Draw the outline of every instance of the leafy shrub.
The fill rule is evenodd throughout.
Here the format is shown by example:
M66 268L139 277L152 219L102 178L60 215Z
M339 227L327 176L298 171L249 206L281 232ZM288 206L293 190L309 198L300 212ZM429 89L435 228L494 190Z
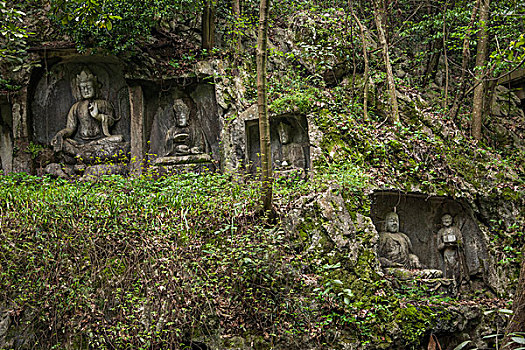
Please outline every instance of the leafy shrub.
M177 347L182 343L224 327L229 334L243 334L247 332L267 337L280 337L302 331L295 328L296 320L307 326L308 302L301 299L299 291L304 288L303 276L299 272L286 237L282 232L253 215L260 195L258 186L233 182L225 175L200 175L190 174L155 180L147 178L127 179L111 175L93 183L74 183L19 174L0 178L0 300L10 300L8 310L18 322L30 312L36 317L31 322L42 347L58 346L68 338L98 349L125 348Z

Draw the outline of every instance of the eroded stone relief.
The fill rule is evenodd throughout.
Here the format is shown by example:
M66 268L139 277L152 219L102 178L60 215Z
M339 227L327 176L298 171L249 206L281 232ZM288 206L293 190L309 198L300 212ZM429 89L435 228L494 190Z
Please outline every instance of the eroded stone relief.
M443 258L443 271L445 278L453 279L457 282L460 282L464 274L464 263L463 250L464 250L462 233L458 227L454 225L453 217L449 214L444 214L441 219L442 225L443 227L439 230L437 235L438 243L438 249L441 253Z
M181 171L186 170L201 171L216 170L220 165L219 137L221 125L218 114L213 87L208 84L191 84L187 86L181 86L173 81L173 86L165 91L159 91L147 98L148 104L147 119L150 120L147 153L147 157L151 165L162 171Z
M46 69L36 70L28 98L31 114L30 119L32 135L29 139L36 144L44 146L45 160L37 159L45 168L40 172L62 177L77 175L113 173L126 174L130 171L141 173L147 166L167 169L198 170L186 165L195 165L211 171L220 168L221 154L219 140L222 124L219 114L214 85L201 81L197 78L186 78L158 81L124 78L123 67L113 59L93 56L87 57L76 56L61 61L57 58Z
M110 101L98 98L96 77L89 70L83 70L75 79L80 95L80 100L73 105L67 114L66 127L57 132L51 141L55 153L63 152L81 162L89 164L96 163L103 163L113 160L118 161L118 157L125 157L129 144L125 142L123 135L112 135L109 130L121 117L115 116L114 109ZM71 137L78 134L77 139Z
M47 72L42 72L37 80L30 97L33 140L41 144L50 145L53 138L67 126L68 115L75 105L81 109L83 104L93 103L83 101L98 100L102 109L113 109L114 124L108 126L111 134L122 135L124 140L129 142L130 130L129 105L129 97L127 85L120 67L116 64L96 62L81 62L72 61L56 64ZM84 98L82 94L86 96L87 91L82 92L79 79L82 71L93 76L93 83L94 97ZM89 137L99 138L96 134L103 136L101 122L97 120L99 130L84 131L84 133L77 132L69 137L80 142ZM88 84L84 83L84 89L89 89Z
M379 233L379 242L378 251L380 262L383 268L396 269L400 271L394 271L390 270L389 272L396 272L395 274L404 279L414 278L417 277L427 279L433 279L442 277L442 271L435 269L429 269L422 265L418 256L413 253L412 243L409 237L405 234L399 231L400 223L398 214L394 212L388 212L385 218L385 230Z
M153 147L150 156L155 164L181 164L211 162L209 145L199 121L194 115L192 119L191 110L185 101L179 98L163 108L159 106L154 122L154 126L155 132L151 134L158 140L151 140Z
M258 127L256 116L240 117L245 114L230 110L227 119L224 105L220 104L216 87L200 77L165 79L161 81L135 77L129 72L124 75L124 67L114 58L98 56L71 56L53 57L47 62L45 68L37 69L33 72L27 96L29 110L26 126L28 132L27 143L32 142L44 148L38 159L31 160L27 170L40 174L46 173L62 177L104 173L137 174L150 167L169 171L232 170L249 168L248 172L255 173L260 163ZM280 174L294 172L305 176L310 166L309 126L306 117L301 115L289 114L271 117L272 156L275 173Z
M468 207L451 199L440 197L428 197L421 195L408 195L392 192L376 192L373 197L371 216L377 228L386 227L380 230L378 253L382 266L386 268L403 268L424 270L439 271L439 274L433 274L432 278L442 277L450 281L450 286L455 290L473 288L477 285L484 284L487 273L487 265L482 263L488 256L486 245L481 232L477 226ZM391 212L392 208L397 208L397 214Z
M13 155L13 144L12 125L13 127L11 112L11 106L7 103L1 103L4 101L0 101L0 169L4 174L8 173L12 171Z
M386 215L385 222L385 231L382 231L379 235L379 251L380 261L383 267L404 267L414 269L418 269L423 268L418 257L412 253L412 244L407 235L399 231L399 218L397 214L393 212L391 212Z
M50 70L42 74L34 87L30 98L33 141L53 149L52 162L45 167L43 172L62 177L85 174L114 173L126 174L127 170L126 165L129 160L130 147L129 143L130 127L129 96L126 82L118 65L98 62L81 62L72 61L53 65Z
M305 116L293 116L281 116L272 118L270 122L270 128L271 146L273 167L275 171L284 173L289 171L298 170L304 174L310 166L310 160L307 122ZM260 148L258 120L251 120L246 122L245 130L246 130L247 160L248 172L255 173L260 166Z

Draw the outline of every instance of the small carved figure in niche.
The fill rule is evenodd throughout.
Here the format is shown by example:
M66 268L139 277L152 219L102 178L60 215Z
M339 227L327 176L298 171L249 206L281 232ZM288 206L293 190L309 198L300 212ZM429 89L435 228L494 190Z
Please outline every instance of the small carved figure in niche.
M293 142L292 135L292 128L290 124L281 121L278 125L277 129L281 146L281 153L280 157L275 157L276 161L280 161L280 166L284 168L292 166L290 167L301 169L306 169L306 159L303 147L299 144Z
M194 154L203 154L205 151L206 145L203 131L194 126L192 127L189 122L190 112L189 108L182 99L174 100L173 110L175 118L175 125L168 129L165 139L165 152L164 156L178 156Z
M76 78L79 91L81 96L81 100L77 102L71 107L67 117L66 127L58 132L54 137L51 142L55 152L63 151L74 156L81 154L84 150L91 151L92 146L103 146L109 143L123 142L123 135L111 135L109 129L118 119L114 117L114 111L110 102L102 99L97 99L97 93L96 78L92 73L87 70L83 70ZM83 143L69 138L77 132Z
M278 131L279 137L281 144L285 145L290 143L291 141L290 134L291 126L283 122L280 122L278 126Z
M385 231L380 233L379 238L379 253L381 265L384 267L401 267L411 269L421 269L422 267L418 257L412 253L412 245L410 239L406 234L399 232L399 217L395 212L391 212L386 215L385 222Z
M438 232L438 249L443 256L444 264L444 278L454 279L457 283L461 280L463 273L463 267L461 253L463 242L463 238L460 229L453 224L453 217L449 214L444 214L441 219L443 227Z

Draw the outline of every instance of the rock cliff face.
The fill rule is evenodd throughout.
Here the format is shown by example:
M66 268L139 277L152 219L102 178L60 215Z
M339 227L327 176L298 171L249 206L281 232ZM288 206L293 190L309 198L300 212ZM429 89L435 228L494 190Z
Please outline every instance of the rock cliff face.
M7 134L8 127L2 128L5 171L17 164L16 171L43 173L65 178L105 172L104 169L90 169L89 164L116 162L121 164L119 173L151 168L157 172L213 169L254 173L258 166L258 142L257 117L253 112L253 106L245 105L243 81L238 77L226 78L225 62L215 60L198 62L193 75L165 77L162 81L137 73L129 73L130 67L115 58L60 53L46 52L47 72L40 69L26 72L31 82L25 91L17 94L19 102L12 105L4 102L3 115L16 116L16 130L24 130L16 135ZM301 113L286 113L272 116L272 150L275 169L281 171L301 170L305 176L311 165L310 130L317 128ZM119 136L122 142L128 142L132 147L110 147L101 134L88 140L83 135L91 128L102 129L103 121L82 121L76 103L84 100L80 93L79 74L84 70L94 75L96 96L110 106L112 121L105 133ZM14 159L7 157L9 150L8 143L24 145L24 141L36 146L29 161L23 151L15 154ZM75 143L56 151L56 135L71 127L67 137ZM105 173L116 173L109 167ZM24 110L24 117L17 117Z
M227 311L207 310L192 323L196 331L184 335L179 347L198 349L396 349L425 347L435 335L443 348L451 348L468 339L480 349L493 341L482 338L505 326L505 313L486 313L490 308L507 309L516 275L515 266L523 239L523 163L507 156L523 152L523 105L516 93L501 85L495 88L486 127L493 149L471 143L458 126L433 110L432 103L441 97L442 75L437 74L429 90L422 93L409 89L398 89L402 124L397 127L385 125L388 107L380 85L370 80L370 102L375 114L365 121L355 96L364 85L364 78L355 68L351 78L348 62L324 48L316 55L306 55L311 20L303 14L296 17L289 29L276 28L272 48L282 53L269 59L273 71L284 76L291 68L285 57L297 55L297 65L323 82L313 89L300 84L296 91L280 94L273 100L271 120L272 154L276 185L297 193L290 202L276 204L279 216L278 222L255 222L253 226L271 226L275 234L286 236L286 277L291 281L265 284L263 271L272 264L264 259L259 267L248 255L216 270L242 266L256 275L257 286L280 302L290 334L271 335L267 330L236 323L237 333L229 331ZM25 172L74 180L96 180L107 174L119 174L128 176L215 172L230 175L229 182L252 183L259 165L258 115L253 99L253 72L247 64L240 67L236 61L214 58L195 62L190 73L158 75L152 62L126 62L115 57L79 54L70 50L35 51L33 59L41 61L41 67L19 73L23 89L0 101L0 162L3 172ZM58 336L41 330L37 312L12 302L13 296L0 300L0 348L35 349L41 335ZM390 254L415 254L422 266L382 266L378 247L388 213L396 211L399 221ZM158 303L156 312L142 306L138 312L143 327L168 332L182 332L168 328L166 303ZM442 242L443 216L449 214L459 232L447 254ZM81 71L90 71L96 78L97 98L82 96ZM278 295L288 288L300 294L298 305L305 305L301 318ZM233 215L228 225L205 228L224 236L233 232L233 221L249 220L251 213ZM83 342L83 336L66 334L60 340L67 349L95 348ZM185 219L189 206L164 215L181 217L180 227L194 227ZM71 149L57 147L56 135L69 128L66 139ZM397 77L411 79L408 64L398 63ZM202 266L183 269L175 279L191 276ZM153 273L156 259L137 275ZM233 304L243 294L255 293L251 288L227 301ZM204 242L214 249L223 236ZM305 291L297 291L289 286L300 280ZM446 269L455 265L461 272L447 276ZM110 311L100 317L111 324ZM309 193L299 195L301 183ZM423 270L438 271L434 276L426 275ZM367 33L370 47L376 47L371 36ZM290 261L304 259L303 263L293 265ZM82 137L95 129L91 138ZM299 319L297 327L289 326Z

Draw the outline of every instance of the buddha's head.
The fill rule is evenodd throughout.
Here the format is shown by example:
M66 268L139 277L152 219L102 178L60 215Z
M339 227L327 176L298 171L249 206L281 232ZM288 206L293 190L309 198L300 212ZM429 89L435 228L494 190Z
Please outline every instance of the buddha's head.
M77 82L80 93L83 99L90 99L96 97L96 78L90 71L83 70L77 77Z
M278 133L281 144L287 144L291 142L290 132L291 126L283 122L280 122L278 126Z
M190 109L182 99L179 99L174 101L173 107L175 118L175 122L176 126L181 127L187 127L189 124L189 119Z
M391 212L386 215L385 222L386 231L389 232L393 233L397 233L399 229L399 218L396 212Z
M441 219L443 227L450 227L452 225L453 221L453 219L451 215L449 214L444 214Z

